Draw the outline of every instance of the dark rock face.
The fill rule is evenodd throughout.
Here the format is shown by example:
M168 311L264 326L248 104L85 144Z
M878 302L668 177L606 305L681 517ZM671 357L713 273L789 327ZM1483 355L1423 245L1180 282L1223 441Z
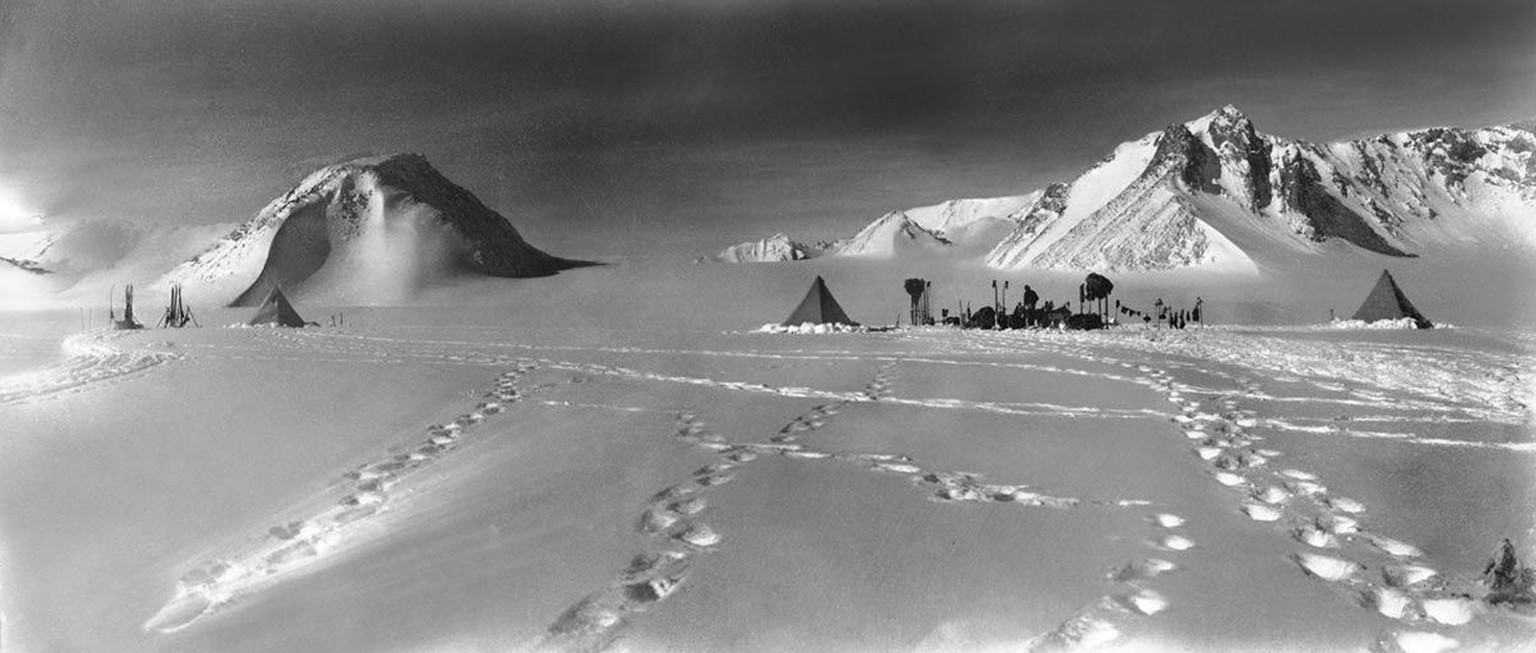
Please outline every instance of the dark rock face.
M1280 192L1289 205L1306 217L1313 227L1312 239L1318 241L1333 237L1341 238L1369 251L1393 256L1408 257L1416 256L1395 247L1370 228L1363 217L1355 213L1326 191L1315 165L1307 157L1298 155L1282 161L1280 169Z
M485 206L476 196L444 177L420 154L402 154L387 158L371 167L383 184L406 192L415 201L437 209L441 223L450 225L470 243L464 262L476 271L492 276L507 277L527 277L546 276L568 268L589 265L593 263L554 257L529 245L506 218Z
M25 272L40 275L53 274L53 271L47 269L37 262L30 260L4 257L0 257L0 261L13 266Z
M274 237L263 270L255 282L231 302L230 306L258 306L275 287L292 287L313 275L324 265L332 250L331 239L328 233L330 225L345 226L345 218L332 221L331 216L341 212L324 203L317 201L295 206Z
M1168 126L1157 140L1157 147L1149 168L1162 164L1180 165L1180 179L1192 190L1214 194L1222 192L1218 181L1222 173L1220 157L1181 123Z
M1025 233L1032 234L1037 232L1041 226L1060 216L1066 209L1070 188L1069 184L1057 182L1049 184L1043 192L1040 198L1031 208L1021 221L1021 228Z
M1433 128L1411 134L1415 147L1424 153L1424 157L1431 168L1443 175L1449 188L1461 188L1470 174L1476 171L1475 162L1487 152L1486 148L1479 144L1469 130L1454 128Z
M1268 142L1258 136L1251 124L1247 123L1248 144L1244 150L1249 167L1249 184L1252 201L1251 209L1256 211L1269 205L1273 198L1273 189L1270 181L1271 169L1271 148Z
M1211 141L1226 170L1237 171L1247 168L1241 179L1247 191L1245 197L1236 199L1245 200L1250 211L1257 211L1269 205L1272 200L1273 191L1269 178L1272 171L1271 156L1272 148L1269 142L1259 134L1251 121L1234 107L1227 106L1217 112L1211 122L1208 130Z

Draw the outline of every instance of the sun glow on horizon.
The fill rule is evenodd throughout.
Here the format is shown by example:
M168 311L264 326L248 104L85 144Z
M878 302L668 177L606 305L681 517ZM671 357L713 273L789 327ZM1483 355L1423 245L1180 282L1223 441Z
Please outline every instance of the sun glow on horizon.
M14 193L0 189L0 229L13 229L34 226L42 223L45 216L42 212L28 210L25 205Z

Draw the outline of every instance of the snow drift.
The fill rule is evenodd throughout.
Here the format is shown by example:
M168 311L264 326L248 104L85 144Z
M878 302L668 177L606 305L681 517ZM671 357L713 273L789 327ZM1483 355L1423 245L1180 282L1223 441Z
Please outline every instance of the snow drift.
M527 243L505 217L485 206L470 192L448 180L420 154L397 154L382 157L357 159L319 169L206 250L167 273L160 284L177 283L227 300L233 306L254 306L276 286L297 297L338 303L385 304L405 300L421 289L446 282L456 276L538 277L590 263L554 257Z

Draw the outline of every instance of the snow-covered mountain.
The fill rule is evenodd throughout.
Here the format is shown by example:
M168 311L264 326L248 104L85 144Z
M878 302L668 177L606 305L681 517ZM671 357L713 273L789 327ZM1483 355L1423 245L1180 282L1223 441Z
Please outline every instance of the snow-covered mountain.
M757 241L749 241L728 247L712 259L716 261L734 263L761 262L778 262L800 260L821 255L821 251L813 247L791 240L785 233L779 233L771 237Z
M485 206L474 195L445 178L420 154L397 154L381 157L357 159L321 168L213 245L165 274L162 283L185 283L190 290L239 306L259 303L275 284L294 296L313 296L344 303L388 303L457 274L480 274L505 277L536 277L588 263L554 257L528 244L506 218Z
M938 204L887 213L850 238L809 244L796 241L783 233L758 241L748 241L729 247L710 259L721 262L784 262L826 256L881 258L908 252L924 252L947 255L974 250L980 245L983 253L1018 222L1013 214L1034 201L1035 195L1014 197L952 200Z
M1229 106L1123 144L1077 178L1020 196L959 200L884 215L851 238L826 246L822 255L890 258L915 250L980 261L999 269L1037 268L1063 270L1141 271L1196 267L1227 271L1255 271L1260 265L1289 264L1346 249L1397 258L1427 255L1449 248L1536 246L1536 134L1528 123L1478 129L1433 128L1320 145L1263 134L1236 108Z

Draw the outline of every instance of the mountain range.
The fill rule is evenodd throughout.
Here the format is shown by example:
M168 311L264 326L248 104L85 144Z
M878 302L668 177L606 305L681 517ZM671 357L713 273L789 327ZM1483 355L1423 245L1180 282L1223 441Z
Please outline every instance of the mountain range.
M1194 120L1176 124L1123 144L1077 177L1017 196L958 200L886 213L849 238L807 246L784 234L729 247L714 258L726 262L792 261L823 256L884 259L911 256L933 256L979 261L996 270L1155 271L1190 268L1249 273L1273 266L1304 265L1311 258L1349 252L1390 258L1432 256L1444 250L1486 247L1536 247L1536 126L1530 122L1476 129L1432 128L1319 144L1262 133L1239 109L1229 105Z

